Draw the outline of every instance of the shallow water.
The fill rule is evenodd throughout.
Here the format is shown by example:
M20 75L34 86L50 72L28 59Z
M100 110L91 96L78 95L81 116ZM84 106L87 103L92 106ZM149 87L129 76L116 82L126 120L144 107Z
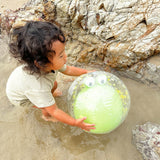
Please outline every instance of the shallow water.
M33 108L18 108L11 105L5 94L5 87L8 77L13 69L16 65L15 61L11 58L9 56L7 44L5 38L0 39L0 68L1 79L0 84L1 88L0 93L0 134L1 132L0 141L0 155L2 160L73 160L141 160L143 159L140 153L136 149L132 142L132 129L138 124L143 124L148 121L152 122L159 123L159 117L160 109L159 105L160 101L159 94L160 96L160 90L156 89L126 78L121 78L128 88L131 98L131 107L128 115L125 121L114 131L108 134L100 135L90 134L85 132L78 128L69 126L65 124L59 123L46 122L41 119L41 114L40 110ZM72 82L70 77L62 75L59 75L59 86L63 92L63 96L56 98L57 103L60 108L68 113L67 106L67 91Z

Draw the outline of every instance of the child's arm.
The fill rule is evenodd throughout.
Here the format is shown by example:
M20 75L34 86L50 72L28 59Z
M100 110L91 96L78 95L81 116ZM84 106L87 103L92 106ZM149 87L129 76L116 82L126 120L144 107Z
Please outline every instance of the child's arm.
M94 124L89 124L84 122L84 121L86 118L86 117L79 119L75 119L67 114L63 111L58 108L56 104L53 105L49 107L46 107L44 108L45 110L46 111L52 116L57 119L57 120L72 126L76 126L84 130L89 131L91 130L89 129L95 129Z
M74 76L79 76L83 74L85 74L90 72L92 72L85 69L79 68L72 66L67 66L66 70L63 72L62 73L67 75Z

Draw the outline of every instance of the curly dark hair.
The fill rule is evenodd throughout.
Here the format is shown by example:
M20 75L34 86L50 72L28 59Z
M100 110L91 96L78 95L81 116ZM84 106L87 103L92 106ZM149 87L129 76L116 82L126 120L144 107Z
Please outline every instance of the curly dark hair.
M15 28L12 33L10 37L10 41L11 40L9 45L11 54L16 58L22 63L26 64L25 67L26 70L30 71L31 74L36 73L40 74L41 72L39 68L35 65L35 61L40 66L45 67L46 64L51 62L48 59L48 54L52 51L54 55L56 51L51 50L52 44L54 42L58 40L63 43L65 43L65 37L62 31L55 25L49 22L33 21L31 21L26 23L23 27Z

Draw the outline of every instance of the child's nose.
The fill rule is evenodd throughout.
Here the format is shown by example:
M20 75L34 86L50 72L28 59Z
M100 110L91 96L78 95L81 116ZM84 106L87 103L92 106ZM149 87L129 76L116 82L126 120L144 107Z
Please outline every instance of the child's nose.
M65 52L64 57L64 59L67 60L67 56Z

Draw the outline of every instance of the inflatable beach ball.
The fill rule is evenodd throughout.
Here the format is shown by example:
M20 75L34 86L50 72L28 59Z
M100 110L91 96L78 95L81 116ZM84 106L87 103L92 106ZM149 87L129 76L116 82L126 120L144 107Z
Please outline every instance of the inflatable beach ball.
M89 132L93 133L100 134L108 133L112 131L120 125L125 119L128 113L130 106L130 98L129 93L126 87L122 81L119 78L112 74L107 72L101 71L98 71L94 72L90 72L90 73L79 76L71 85L69 89L68 94L69 109L70 113L74 118L78 119L83 117L87 117L87 118L84 122L88 123L95 124L96 129L93 129Z

